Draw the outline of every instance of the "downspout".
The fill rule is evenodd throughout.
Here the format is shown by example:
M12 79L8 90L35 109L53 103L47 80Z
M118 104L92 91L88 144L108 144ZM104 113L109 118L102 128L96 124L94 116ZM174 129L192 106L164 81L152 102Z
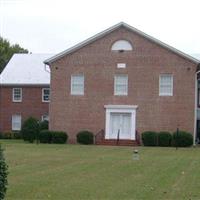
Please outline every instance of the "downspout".
M198 70L195 74L195 101L194 110L195 108L194 113L194 127L193 142L193 146L196 146L196 142L195 141L196 137L197 125L197 107L198 109L197 104L197 99L198 85L198 81L197 77L198 79L198 75L200 72L199 68Z

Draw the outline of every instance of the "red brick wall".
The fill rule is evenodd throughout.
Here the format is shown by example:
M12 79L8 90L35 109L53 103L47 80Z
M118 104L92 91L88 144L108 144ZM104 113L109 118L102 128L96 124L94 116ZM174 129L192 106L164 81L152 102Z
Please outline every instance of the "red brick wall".
M41 120L41 116L45 114L48 114L49 107L49 103L43 102L42 101L42 87L31 87L17 86L17 88L20 87L22 88L22 102L12 102L12 88L14 87L9 87L1 86L0 91L0 131L11 131L12 127L12 115L15 114L20 114L22 117L22 122L26 119L31 116ZM43 87L48 88L49 86L47 87Z
M51 91L50 116L50 129L55 130L62 130L68 132L70 141L74 141L76 133L83 129L90 130L96 133L101 129L105 129L105 112L104 105L113 104L134 105L138 105L136 116L136 128L140 133L147 130L153 130L158 131L163 130L172 131L176 130L177 126L182 129L193 132L194 118L194 108L195 96L194 92L196 64L169 51L142 37L123 28L121 28L67 56L63 57L52 64L51 69ZM174 77L174 88L172 97L167 97L159 96L159 75L162 73L172 73ZM70 82L71 74L83 73L85 77L85 96L74 96L70 95ZM114 74L128 74L128 96L114 96ZM121 53L111 51L111 47L114 41L120 39L130 40L133 45L133 51ZM117 63L127 63L126 69L117 69Z

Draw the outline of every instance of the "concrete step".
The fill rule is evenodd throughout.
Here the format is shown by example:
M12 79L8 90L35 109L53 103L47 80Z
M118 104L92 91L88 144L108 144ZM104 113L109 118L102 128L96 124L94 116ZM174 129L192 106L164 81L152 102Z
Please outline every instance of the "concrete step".
M138 145L137 141L133 140L120 140L118 141L114 139L110 139L110 140L105 139L101 141L97 141L96 144L99 145L105 145L116 146L120 145L118 146L138 146Z

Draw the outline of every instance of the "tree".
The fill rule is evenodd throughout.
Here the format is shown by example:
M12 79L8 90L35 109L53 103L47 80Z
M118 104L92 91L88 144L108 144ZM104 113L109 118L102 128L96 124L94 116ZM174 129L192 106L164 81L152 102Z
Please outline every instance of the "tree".
M8 167L5 161L4 154L3 156L3 151L0 145L0 200L3 200L4 199L7 188L7 184L9 183L7 183Z
M0 38L0 74L4 68L14 53L28 53L28 50L21 47L17 44L11 45L9 41L8 40L1 37Z
M22 126L21 133L23 137L24 141L30 141L28 142L33 143L35 139L36 140L38 141L38 137L40 129L39 122L38 120L32 117L30 117L26 120L25 120Z
M42 121L41 121L39 125L40 125L40 131L44 130L48 130L49 128L49 122L46 120Z

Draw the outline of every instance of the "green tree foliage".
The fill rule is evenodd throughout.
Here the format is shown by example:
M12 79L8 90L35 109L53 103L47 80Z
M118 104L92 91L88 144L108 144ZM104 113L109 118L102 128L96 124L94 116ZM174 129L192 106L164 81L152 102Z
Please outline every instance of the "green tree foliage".
M17 44L11 45L9 41L8 40L3 38L0 35L0 74L4 68L14 53L28 53L28 50L21 47Z
M36 119L32 117L30 117L26 120L25 120L22 126L21 133L24 140L24 141L28 141L33 144L34 140L38 140L39 131L40 131L39 121Z
M41 132L43 130L48 130L49 126L49 122L46 120L42 121L40 123L40 128Z
M7 188L7 184L8 184L7 182L8 168L6 163L5 160L1 146L0 147L0 200L3 200L4 199Z

